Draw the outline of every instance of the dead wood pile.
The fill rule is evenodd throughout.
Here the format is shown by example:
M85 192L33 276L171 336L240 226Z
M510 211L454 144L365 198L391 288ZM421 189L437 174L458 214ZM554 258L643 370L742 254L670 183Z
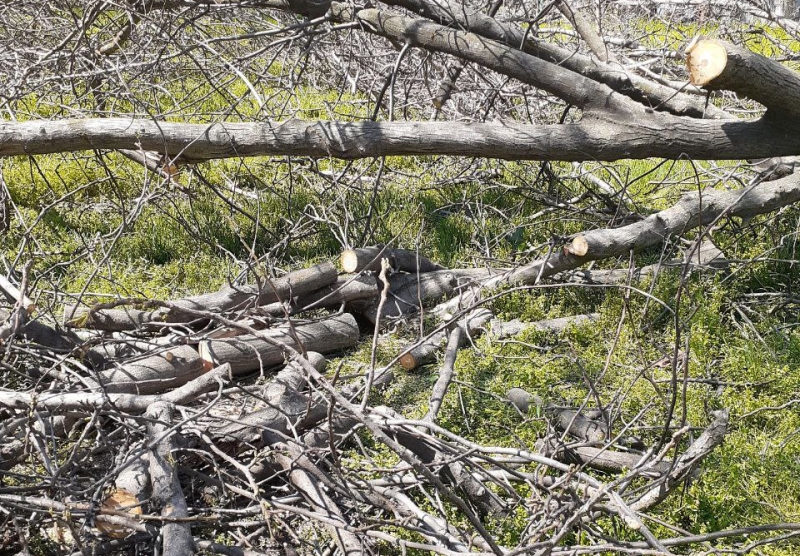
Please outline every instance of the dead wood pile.
M446 269L413 251L374 247L345 251L339 260L344 273L328 262L248 285L228 284L216 292L168 301L136 299L66 305L62 329L37 318L35 303L6 279L0 286L12 305L0 310L0 341L46 355L50 365L26 366L28 389L0 392L0 471L14 474L42 468L56 483L47 491L0 492L2 504L32 512L57 543L103 554L141 542L158 542L163 554L186 554L199 549L230 554L206 537L204 531L274 531L275 548L290 554L318 533L297 533L300 522L312 523L340 554L372 553L380 543L441 553L471 552L500 554L507 551L486 527L486 520L510 516L520 503L532 509L538 524L527 531L525 543L544 543L603 513L617 517L642 536L641 548L662 548L640 517L697 469L703 457L724 439L728 415L722 411L694 443L681 443L689 429L677 431L658 451L615 429L604 409L549 406L520 388L511 388L506 397L522 418L546 417L553 431L534 448L480 446L436 424L440 405L453 381L456 352L486 331L491 341L503 341L531 328L559 333L567 327L598 318L593 313L533 323L497 320L479 301L514 273L503 269ZM365 331L377 341L380 333L429 313L438 316L439 327L402 350L388 367L370 366L355 378L326 367L325 356L357 347ZM370 394L389 385L398 367L408 371L435 361L442 351L445 357L424 419L411 421L390 408L370 405ZM344 471L342 446L357 441L356 430L395 453L398 464L369 479ZM456 526L419 503L415 488L431 489L437 498L463 516L469 527ZM554 280L611 282L632 278L632 270L557 275ZM416 534L412 541L378 524L389 515ZM588 469L614 474L616 481L606 484ZM630 493L622 488L635 479L640 486Z

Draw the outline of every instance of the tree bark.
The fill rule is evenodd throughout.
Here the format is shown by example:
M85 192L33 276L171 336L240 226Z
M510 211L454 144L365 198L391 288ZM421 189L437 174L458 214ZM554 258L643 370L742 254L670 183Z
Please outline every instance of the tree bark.
M99 392L49 392L34 394L19 392L0 392L0 408L47 411L56 414L67 411L84 412L88 413L93 410L108 411L115 410L131 414L143 413L152 405L158 402L164 402L180 405L186 404L206 392L218 386L219 382L229 379L230 369L229 365L222 365L166 393L146 395L142 394Z
M399 356L399 363L405 370L412 370L435 360L437 354L444 349L447 339L455 326L462 330L458 344L459 348L467 345L474 337L478 335L487 322L494 316L488 309L479 308L465 316L453 325L431 335L421 343L416 344Z
M506 321L495 319L491 321L490 328L489 337L496 340L508 338L519 334L527 330L533 330L548 331L556 333L561 333L570 326L577 325L581 325L598 319L599 315L595 313L563 317L532 322L524 322L517 319Z
M340 263L345 272L354 273L365 271L379 272L381 268L381 259L386 257L392 270L413 273L422 273L446 269L412 250L377 246L370 247L353 249L344 251L340 257Z
M212 436L222 441L244 443L249 445L264 446L283 440L291 430L304 429L327 417L328 405L326 401L312 398L305 392L308 380L302 366L296 361L292 361L259 391L260 398L265 401L266 407L248 414L233 422L212 425L209 430ZM306 356L310 364L320 372L325 368L327 362L321 354L307 351Z
M263 156L302 156L350 159L412 155L442 155L491 157L509 160L561 160L568 161L638 159L650 157L708 159L749 159L800 155L800 136L786 133L778 125L762 121L709 121L642 113L635 119L620 118L616 123L589 119L573 124L532 125L511 123L411 122L368 122L340 123L328 121L307 122L296 120L283 122L194 124L115 118L26 122L0 122L0 156L31 155L99 149L135 148L138 143L147 149L175 155L181 153L193 160Z
M188 518L188 508L174 464L178 432L169 431L173 424L172 420L173 406L167 403L159 402L150 407L145 415L152 420L148 423L148 433L153 446L149 452L149 471L152 488L152 499L161 508L160 515L168 519L161 528L162 555L167 556L185 556L195 553L195 548L189 522L170 521L170 519Z
M203 361L197 351L188 345L175 347L137 361L125 364L117 368L99 372L91 381L97 380L99 386L105 391L111 393L144 394L153 394L180 386L202 374L204 370Z
M493 18L479 12L464 10L458 3L445 0L385 0L385 4L401 6L441 24L462 29L522 51L606 85L612 89L652 109L668 111L677 115L699 118L734 118L729 113L689 95L630 73L616 65L612 66L584 54L544 41L538 40L521 26L502 23Z
M380 315L378 314L379 302L375 301L350 304L354 309L375 325L380 317L381 324L386 324L388 319L407 316L420 311L420 301L424 305L450 295L458 288L458 278L457 274L448 270L428 272L421 274L394 274L389 279L389 290L387 300L383 307Z
M295 323L291 329L287 326L263 331L269 340L250 335L244 335L225 340L208 340L200 342L198 350L207 369L228 362L234 375L261 370L283 363L288 355L283 346L288 346L299 351L310 350L325 354L353 346L359 341L359 331L354 317L349 314L342 314L314 322L303 324Z
M28 312L23 309L17 311L16 317L4 309L0 309L0 342L5 341L13 335L17 338L43 346L58 353L69 353L78 345L77 341L66 334L61 334L53 328L37 320L29 320Z
M319 308L336 309L342 304L358 300L373 299L380 295L379 285L374 275L367 274L363 275L340 275L335 283L310 293L298 296L292 303L292 311L296 312Z
M630 505L632 510L638 512L646 511L662 501L670 492L696 469L700 463L714 448L722 443L728 430L729 414L728 410L719 410L712 413L713 421L677 461L668 476L642 495L637 501Z
M263 285L226 286L216 292L175 300L168 303L170 307L161 307L151 310L144 310L132 308L120 309L110 309L99 306L89 308L73 305L65 308L64 317L68 326L79 327L87 327L111 331L133 330L147 326L158 327L163 324L190 323L199 321L195 314L181 310L221 312L241 311L254 306L289 300L293 296L315 291L335 282L338 276L334 264L327 262L308 268L299 270L273 280L266 280Z
M792 175L781 179L752 186L745 189L728 191L712 190L687 194L677 203L669 208L651 215L641 221L619 228L599 229L588 232L575 238L570 246L556 250L546 259L535 261L493 281L493 283L531 283L564 271L573 269L593 260L627 255L632 251L639 251L645 248L662 243L672 236L685 233L699 226L711 224L723 216L748 218L773 211L784 206L800 201L800 176ZM584 254L579 256L573 250Z

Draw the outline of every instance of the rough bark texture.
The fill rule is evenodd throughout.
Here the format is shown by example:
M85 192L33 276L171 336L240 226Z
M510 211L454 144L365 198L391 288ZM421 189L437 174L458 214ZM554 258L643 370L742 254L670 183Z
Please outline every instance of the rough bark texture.
M102 393L92 392L81 393L77 392L52 392L36 395L20 392L0 392L0 408L17 409L32 408L54 412L63 411L110 410L114 409L133 414L143 413L149 407L158 402L165 402L179 405L188 403L207 391L219 387L220 383L229 377L231 368L227 365L222 365L191 380L171 391L158 395L103 392Z
M378 298L380 291L377 280L374 275L367 274L363 275L340 275L335 283L308 294L299 296L293 301L292 306L296 311L318 308L338 308L341 304L359 300Z
M462 331L458 343L459 347L463 347L479 334L484 326L494 316L488 309L477 309L458 321L454 325L431 335L422 342L413 346L399 357L399 363L405 370L412 370L435 360L437 354L442 351L453 328L458 326Z
M508 338L512 336L517 335L527 330L532 330L551 331L555 333L560 333L570 326L577 325L581 325L598 319L600 315L593 313L594 314L578 315L532 322L525 322L515 319L509 321L495 320L491 321L489 337L498 340Z
M463 10L458 3L445 0L387 0L387 4L400 6L445 25L457 27L517 49L587 77L654 109L669 111L676 114L699 118L731 118L732 116L712 105L708 106L701 100L623 70L617 65L612 66L580 52L538 39L526 33L524 27L505 24L480 12Z
M767 213L800 200L800 176L792 175L782 179L751 186L743 190L707 190L700 193L688 193L674 206L651 215L640 221L620 228L598 229L579 236L579 242L585 246L585 256L574 255L569 248L556 250L547 260L537 261L513 271L495 282L530 283L557 273L576 268L590 261L602 258L623 256L663 242L675 234L682 234L699 226L711 224L723 216L748 218Z
M510 160L562 160L567 161L637 159L659 156L664 158L725 159L765 158L800 154L800 137L784 133L780 126L762 121L701 121L655 114L643 114L635 120L620 119L617 124L588 119L575 124L532 125L511 123L409 122L360 122L352 123L287 121L283 122L188 124L118 118L32 122L0 122L0 156L29 155L101 149L133 148L138 144L149 150L183 155L192 160L257 156L303 156L351 159L407 155L446 155L492 157Z
M17 311L16 316L12 316L12 313L0 308L0 342L8 339L14 334L16 338L37 344L59 353L69 353L77 346L77 340L66 333L62 333L38 320L30 320L28 313L24 309Z
M389 290L386 302L383 306L379 316L379 302L375 301L358 304L352 304L353 308L374 324L380 319L381 323L386 324L389 318L402 317L416 313L421 309L420 302L425 306L453 293L459 285L457 274L447 270L430 272L422 274L394 274L389 279Z
M355 273L365 271L381 271L381 258L388 258L390 266L393 270L414 273L422 273L445 269L442 266L429 260L415 251L404 249L375 246L348 250L343 252L340 258L342 268L349 273Z
M227 424L213 426L209 429L212 436L226 442L237 442L260 446L267 445L282 440L284 436L293 430L303 429L321 420L327 415L328 407L326 402L312 399L306 392L307 378L302 366L296 361L292 361L261 389L259 393L266 406ZM309 362L316 370L322 371L328 363L321 354L309 351L306 355Z
M86 327L112 331L134 330L148 325L157 327L161 324L189 323L201 320L192 311L207 311L218 313L233 311L241 311L255 306L288 300L293 296L315 291L335 282L338 276L334 264L327 262L312 267L296 271L272 280L265 280L262 285L227 286L216 292L176 300L169 302L169 307L161 307L151 310L144 310L132 308L120 309L88 308L75 305L65 308L64 317L67 325L75 327Z
M148 356L140 360L125 364L118 367L97 373L95 378L99 381L98 386L108 393L151 394L165 391L182 385L202 374L204 370L203 361L197 351L189 346L178 346L164 351L156 355Z
M310 350L325 354L353 346L359 341L359 331L354 317L348 313L305 324L295 323L291 328L287 326L265 330L260 337L249 335L238 336L227 340L216 340L204 341L199 344L199 350L207 369L225 363L230 363L233 374L239 374L266 369L283 363L289 355L284 346L300 351Z
M161 526L162 554L166 556L186 556L194 553L195 549L190 522L170 521L170 519L179 520L189 518L189 512L177 471L172 463L175 459L174 455L177 445L177 433L169 430L173 424L172 419L173 407L169 404L160 402L150 407L146 414L151 420L147 428L154 446L149 450L149 471L152 488L152 501L161 508L160 515L168 520Z

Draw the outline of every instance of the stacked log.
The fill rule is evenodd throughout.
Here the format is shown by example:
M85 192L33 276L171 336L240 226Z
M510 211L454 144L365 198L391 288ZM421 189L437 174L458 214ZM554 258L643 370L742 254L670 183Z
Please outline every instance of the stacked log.
M0 341L12 336L49 347L54 351L88 360L95 372L78 379L88 391L145 396L172 390L213 369L227 364L233 377L279 369L298 354L310 351L328 354L351 348L359 342L359 323L385 327L412 317L444 300L456 301L460 294L475 290L508 271L504 269L448 269L415 251L377 246L343 251L339 261L342 273L329 261L252 284L228 284L213 292L171 300L121 299L112 303L67 305L64 310L64 330L42 324L30 318L36 305L6 280L0 285L8 297L16 302L15 311L0 312ZM397 361L408 370L433 362L455 327L461 329L458 346L465 347L475 335L480 334L493 316L487 309L480 308L447 322L435 332L401 353ZM492 322L492 336L500 339L530 326L558 331L560 322L524 323ZM58 378L75 385L75 375ZM566 322L577 322L590 317L581 316ZM99 332L86 334L79 329L91 329Z
M333 263L325 262L253 284L229 284L213 292L165 301L145 299L121 299L111 303L66 305L63 313L64 333L29 322L28 311L35 308L26 297L16 321L6 314L5 336L27 337L88 360L96 371L78 380L87 390L112 395L152 396L179 387L213 369L226 364L232 378L279 369L296 356L310 351L328 354L356 346L361 334L354 315L374 324L404 318L452 294L466 281L474 282L487 275L485 270L448 270L414 251L377 246L344 251L339 260L344 273L339 273ZM377 271L385 259L392 274L383 283ZM88 336L79 329L88 329L100 332ZM59 377L63 382L76 383L73 377Z

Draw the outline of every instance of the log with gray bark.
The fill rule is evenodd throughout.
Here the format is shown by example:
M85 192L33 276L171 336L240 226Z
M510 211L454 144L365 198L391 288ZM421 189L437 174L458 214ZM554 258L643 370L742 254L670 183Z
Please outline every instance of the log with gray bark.
M596 229L577 236L567 245L557 246L549 252L547 256L500 275L483 280L481 291L473 290L438 306L436 312L447 313L472 304L479 297L499 286L510 285L537 284L543 279L578 268L592 261L625 256L663 243L671 238L685 233L698 227L707 226L724 218L750 218L771 212L800 201L800 176L794 174L778 180L751 185L741 190L708 190L687 193L673 206L653 214L638 222L617 228Z
M428 50L443 52L477 64L551 93L584 111L584 119L577 123L536 126L506 122L465 124L460 122L300 122L187 124L118 118L0 123L0 156L44 154L103 148L118 149L143 149L173 156L180 153L190 160L261 155L332 157L348 159L392 155L425 155L492 156L510 159L610 160L659 156L670 158L749 159L800 154L800 138L786 131L787 119L768 117L753 121L733 120L699 120L654 111L643 97L627 97L601 81L498 42L455 28L449 28L426 20L372 9L353 12L343 5L341 13L347 13L367 31ZM773 113L787 115L790 122L797 118L791 96L782 102L778 90L770 96L747 84L762 81L795 87L795 82L778 71L779 65L759 58L760 64L739 64L745 69L727 86L764 102Z
M35 303L28 297L26 293L22 291L5 276L0 273L0 293L2 293L9 302L13 303L22 308L26 311L28 315L32 315L36 309Z
M149 407L158 402L165 402L177 405L186 404L194 400L202 394L216 388L229 379L230 371L229 365L223 365L204 373L174 389L160 394L145 394L102 392L72 392L52 391L36 393L18 392L0 392L0 408L42 411L54 413L68 411L89 413L95 410L109 411L115 410L130 414L143 413Z
M359 339L359 330L355 319L352 315L345 313L316 321L304 323L299 322L262 331L259 336L248 334L226 339L208 340L201 341L198 347L202 360L208 369L229 362L234 375L267 369L276 365L283 364L291 354L286 347L299 351L311 350L326 354L355 346Z
M144 394L154 394L172 389L181 386L199 376L206 370L210 370L212 367L204 368L204 362L197 350L190 346L186 345L167 348L156 354L144 357L95 374L85 380L96 385L96 389L111 393Z
M70 353L78 344L77 339L66 333L60 332L37 319L31 319L30 315L26 309L18 308L15 312L0 308L0 342L6 341L13 336L19 340L28 341L58 353Z
M609 473L622 473L647 466L641 473L642 476L651 478L662 476L671 470L671 463L667 461L658 461L652 462L640 454L629 452L624 452L607 448L602 448L586 446L570 446L552 441L551 443L537 443L537 448L541 453L566 463L582 465L590 468Z
M459 348L466 346L474 338L481 333L482 329L493 316L488 309L479 308L445 328L430 335L421 342L416 343L401 354L398 360L401 366L407 370L412 370L435 360L437 354L443 350L447 343L447 339L455 327L460 328L462 332L459 336L458 344Z
M212 437L227 442L233 441L252 445L261 446L280 441L291 431L303 430L317 423L326 417L329 407L325 400L313 399L308 393L308 378L298 361L291 361L257 392L265 406L239 418L226 423L218 422L211 425L208 430ZM307 352L305 356L311 365L319 371L323 371L327 363L326 359L320 354L315 352Z
M381 259L385 258L389 260L389 265L393 270L411 273L422 273L445 269L440 265L431 261L416 251L382 246L376 246L346 250L340 255L340 264L345 272L354 273L365 271L372 271L377 272L381 270Z
M346 274L338 277L336 282L315 291L298 296L292 301L291 312L300 312L305 310L322 308L331 309L339 308L342 304L360 300L376 299L381 292L376 277L371 274Z
M287 301L294 296L313 292L336 282L337 274L334 264L327 262L308 268L299 270L271 280L265 279L263 283L256 285L226 286L216 292L175 300L164 304L144 302L144 304L159 305L151 309L142 309L131 307L122 309L110 308L100 305L89 307L74 305L65 308L64 319L68 326L93 328L110 331L134 330L145 327L158 328L168 324L202 322L193 311L204 311L216 313L223 313L241 311L257 306L282 301Z
M647 510L659 503L678 485L698 468L702 460L723 442L728 431L729 419L729 410L718 410L711 413L713 420L703 432L686 450L671 467L669 474L665 476L663 481L658 482L640 496L631 506L632 511L642 512Z
M448 0L386 0L386 4L400 6L443 25L463 29L475 34L495 41L569 70L606 85L615 91L654 109L697 118L733 118L730 114L712 104L706 103L696 97L641 77L616 64L605 63L594 57L554 43L541 40L531 33L527 33L523 27L500 21L477 10L462 10L459 3Z
M530 322L525 322L518 319L514 319L506 321L497 319L492 320L490 324L489 337L495 340L505 339L522 333L531 330L561 333L571 326L578 326L595 321L599 318L599 314L595 313L590 314L569 316Z
M174 454L179 443L179 432L172 430L174 406L164 402L159 402L147 409L146 416L150 419L147 427L150 440L149 461L149 474L151 486L150 503L159 510L161 517L165 519L160 532L161 548L159 552L165 556L187 556L195 552L190 523L184 521L189 515L188 507L176 469L173 463L176 458Z
M493 157L510 160L561 160L568 161L642 159L655 156L676 159L686 155L696 159L750 159L797 155L800 151L800 136L784 134L772 121L695 120L642 111L631 120L618 118L618 122L587 120L571 124L532 125L508 122L497 123L427 122L362 122L344 123L327 121L309 122L297 120L263 123L219 123L211 125L111 118L96 120L69 120L33 122L0 122L0 156L32 155L91 150L101 143L106 148L134 148L139 140L150 149L174 154L185 151L198 160L252 156L301 156L355 159L386 156L439 155Z
M770 117L785 118L796 121L800 118L800 74L778 62L726 41L696 37L685 49L688 70L691 83L712 90L730 90L763 104L768 110Z
M384 325L388 322L414 314L420 311L421 307L428 306L451 295L459 289L480 281L491 275L490 271L482 269L457 269L455 270L441 270L418 274L397 273L389 276L389 288L386 300L379 315L378 310L380 304L378 300L351 303L350 308L363 316L369 321L374 324L379 321Z

